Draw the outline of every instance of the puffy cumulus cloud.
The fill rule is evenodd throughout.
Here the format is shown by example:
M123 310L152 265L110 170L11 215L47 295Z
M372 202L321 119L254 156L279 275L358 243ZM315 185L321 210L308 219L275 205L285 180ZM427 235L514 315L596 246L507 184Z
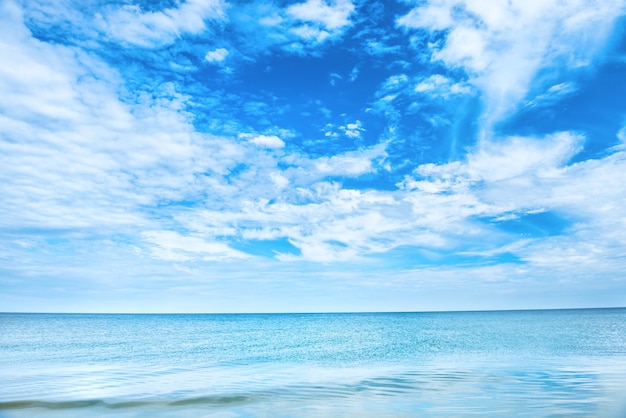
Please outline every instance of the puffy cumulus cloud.
M339 132L349 138L355 139L361 137L361 133L365 131L360 120L358 120L353 123L348 123L344 125L336 126L332 124L326 124L325 129L324 135L327 137L331 137L335 138L340 136Z
M206 29L205 20L210 19L224 19L224 3L220 0L187 0L178 7L164 9L156 12L142 10L140 6L134 5L109 6L108 11L96 14L96 25L110 38L125 44L129 44L144 47L156 47L172 43L176 39L186 33L197 34L202 32Z
M361 132L365 131L365 130L362 126L361 122L358 120L354 123L349 123L344 126L339 127L344 131L345 135L351 138L358 138L361 136Z
M211 63L219 63L225 60L229 54L228 50L224 48L218 48L216 49L208 52L205 56L205 60Z
M314 24L318 27L326 31L331 32L338 30L350 24L349 18L354 10L354 6L350 0L337 0L329 4L322 0L309 0L304 3L301 3L289 6L286 10L286 14L290 17L299 21L306 22L310 24Z
M277 149L285 147L285 143L282 139L275 135L256 135L249 138L249 142L260 147Z
M400 26L444 33L444 42L431 44L431 58L453 68L463 68L470 77L469 81L481 90L486 103L483 119L483 135L488 135L492 125L518 106L532 88L531 82L540 69L557 70L551 75L556 76L559 68L575 68L589 65L612 32L613 26L620 15L624 13L625 7L623 0L591 1L580 0L564 2L556 0L527 1L519 0L504 2L489 3L478 0L434 0L419 5L397 21Z

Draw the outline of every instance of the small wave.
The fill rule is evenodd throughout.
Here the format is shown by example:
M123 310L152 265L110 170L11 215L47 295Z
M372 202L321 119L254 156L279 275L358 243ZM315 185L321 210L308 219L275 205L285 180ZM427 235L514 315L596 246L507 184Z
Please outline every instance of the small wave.
M25 400L0 402L0 410L22 409L31 408L40 408L60 410L67 409L71 409L91 407L105 404L106 402L102 400L86 400L64 401L47 401Z
M0 410L6 411L11 410L37 408L53 410L68 410L82 408L87 408L100 407L110 409L156 408L160 408L187 406L195 405L216 406L231 406L246 403L251 401L253 397L240 395L229 395L217 396L204 396L177 400L173 401L169 400L145 400L115 401L94 399L90 400L58 401L23 400L0 402Z
M240 386L233 390L216 393L177 391L151 397L68 400L17 400L0 402L0 415L10 415L10 411L32 409L61 411L63 416L87 416L125 413L131 415L140 410L143 417L147 412L156 416L159 412L181 416L190 411L201 409L234 409L270 410L288 405L311 405L317 407L328 403L339 409L339 416L350 416L346 408L392 402L412 410L409 416L427 412L437 415L454 415L458 410L460 415L469 410L486 415L508 415L518 410L537 415L548 415L546 411L565 416L624 416L611 412L610 408L620 408L622 403L606 401L615 393L621 393L624 373L618 372L602 379L594 372L559 370L517 370L501 369L466 371L440 369L428 370L409 370L399 373L389 373L341 382L314 382L270 385L260 382L250 383L251 388ZM493 401L493 393L501 394L501 401ZM29 410L19 414L33 415ZM605 408L609 413L600 414Z

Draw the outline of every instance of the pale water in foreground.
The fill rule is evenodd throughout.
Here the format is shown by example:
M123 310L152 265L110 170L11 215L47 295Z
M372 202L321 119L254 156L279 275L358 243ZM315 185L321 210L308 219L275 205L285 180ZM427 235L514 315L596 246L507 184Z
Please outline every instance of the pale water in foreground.
M139 417L409 417L431 416L626 417L626 309L433 313L187 315L0 314L0 417L75 417L96 416Z

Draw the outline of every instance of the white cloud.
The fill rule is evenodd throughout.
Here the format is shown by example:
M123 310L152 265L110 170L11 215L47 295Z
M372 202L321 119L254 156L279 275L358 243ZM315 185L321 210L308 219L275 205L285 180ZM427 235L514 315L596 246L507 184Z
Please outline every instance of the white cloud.
M355 66L351 71L349 77L350 82L354 82L358 78L359 72L359 67Z
M468 158L467 170L470 175L483 180L496 181L513 178L531 173L540 177L550 176L558 172L559 168L575 155L582 150L583 137L565 132L538 139L518 137L511 138L504 142L495 142L482 145L479 150L471 154Z
M283 148L285 145L284 141L277 136L273 135L256 135L249 141L258 146L269 148Z
M270 177L274 183L275 183L278 188L283 189L289 185L289 180L278 172L272 172L271 174L270 172Z
M372 160L384 159L387 155L385 151L385 144L382 143L370 148L357 151L349 151L342 154L336 155L329 157L321 157L312 161L316 171L325 176L357 176L376 171Z
M0 53L13 63L0 69L0 146L3 163L0 173L0 187L5 213L0 223L15 228L43 226L68 230L106 228L113 230L128 231L156 223L142 208L158 205L162 201L174 202L207 190L218 195L231 189L223 177L250 152L233 140L195 133L188 113L184 110L186 97L177 92L175 84L167 83L157 86L149 93L138 91L122 99L118 96L122 83L119 75L95 57L74 48L35 40L20 21L19 9L13 8L14 16L1 22L9 30L1 32Z
M259 23L262 25L267 26L275 26L279 25L284 22L284 18L280 16L273 14L275 15L266 16L259 19Z
M568 161L581 150L582 136L568 133L562 133L542 138L530 138L514 137L503 142L485 144L469 154L466 162L455 162L441 165L425 164L416 169L417 178L408 177L403 184L404 188L417 191L416 198L411 200L416 204L423 205L424 193L433 194L440 197L428 200L435 210L437 199L465 201L468 216L489 216L501 220L515 217L516 213L532 213L552 210L567 213L592 225L606 222L605 210L626 197L624 188L617 185L614 177L625 162L623 153L617 153L602 160L594 160L568 165Z
M227 49L223 48L218 48L216 49L208 52L205 56L205 60L211 63L219 63L225 60L228 55L229 55L229 51Z
M314 23L329 31L334 31L351 24L349 17L354 10L354 6L350 0L338 0L331 3L330 5L321 0L309 0L304 3L301 3L289 6L286 11L289 16L295 19L306 22Z
M362 192L355 190L343 190L335 183L319 182L306 189L295 188L288 192L300 194L300 198L291 203L282 198L271 204L267 201L245 202L242 206L242 210L230 212L210 212L203 210L196 210L192 219L194 224L203 223L217 227L224 224L238 224L248 226L240 230L244 239L269 239L286 238L301 251L301 255L280 254L278 258L285 261L306 260L327 262L352 259L370 252L384 251L389 248L387 243L377 242L376 238L382 234L397 232L405 224L403 219L385 219L384 213L386 205L393 205L393 198L377 192Z
M407 179L404 185L409 189L405 199L412 204L414 216L423 219L415 233L422 228L436 229L440 238L451 244L456 241L467 248L482 246L486 249L505 248L525 262L524 268L535 273L541 269L569 269L573 264L586 271L612 271L626 248L626 238L618 232L626 223L626 214L623 209L626 199L626 189L619 182L620 174L626 167L626 154L618 152L601 160L591 160L570 165L566 163L580 148L581 138L566 132L546 138L515 138L469 153L467 161L438 165L431 164L420 166L416 171L419 179ZM570 225L566 234L558 232L548 238L537 239L520 236L498 237L494 230L473 221L475 217L492 218L495 223L542 212L552 212L576 222Z
M401 47L398 45L388 45L382 42L375 40L371 40L366 43L365 50L368 53L372 55L379 55L396 54L401 51Z
M298 36L299 37L309 41L314 41L318 43L322 42L330 36L330 33L327 31L314 26L308 25L302 25L290 29L290 32Z
M321 0L309 0L306 2L289 6L286 10L286 17L289 18L291 27L288 31L305 41L315 44L319 44L330 38L341 35L342 31L351 24L349 18L354 10L354 6L350 0L339 0L329 4Z
M574 68L589 65L605 43L618 17L624 10L624 4L622 0L561 2L557 0L528 1L520 0L493 3L476 0L435 0L420 5L398 20L399 25L409 28L423 28L433 31L447 31L444 44L431 44L432 59L440 61L452 68L463 68L470 77L469 82L481 90L486 104L483 116L482 136L489 136L492 125L514 110L533 87L531 83L540 69L557 68L551 75L558 75L560 67ZM586 48L579 48L582 41Z
M188 0L176 8L170 8L155 12L145 12L137 5L125 5L118 7L111 6L107 12L97 15L96 25L111 38L122 42L144 47L155 47L171 43L177 38L186 33L196 34L202 32L206 29L205 24L206 19L224 19L223 4L220 0Z
M467 85L463 83L456 83L452 80L439 74L434 74L422 80L415 86L414 91L418 93L426 93L434 97L440 97L447 98L452 95L463 94L467 94L471 93L471 88Z
M415 92L424 92L431 91L437 89L440 85L444 84L448 84L450 80L449 79L438 74L436 74L429 77L425 80L420 82L419 84L415 86Z
M362 128L361 122L357 120L355 123L347 124L345 128L345 135L352 138L356 138L360 137L362 131L364 131L364 128Z
M326 175L346 175L350 176L359 175L371 172L373 170L371 161L367 158L352 156L335 156L331 157L321 157L315 164L316 169L320 172Z
M626 145L626 126L624 126L617 134L618 139L624 144Z
M517 211L526 213L534 208L547 208L566 205L564 201L558 204L550 197L555 183L565 181L568 175L567 162L582 149L583 137L565 132L542 138L513 137L496 142L484 143L468 154L467 160L438 165L434 164L425 164L418 167L415 171L417 178L407 177L401 186L406 189L420 191L419 196L423 193L434 194L444 194L446 199L456 195L463 199L471 198L473 215L487 215L496 217L509 216Z
M185 108L190 98L181 94L175 84L165 83L148 92L138 91L121 99L119 93L123 85L119 75L100 60L77 49L35 40L17 17L12 17L1 32L0 53L11 65L0 66L0 191L3 198L1 225L7 228L52 228L109 237L118 234L136 239L137 253L180 264L179 269L190 271L185 264L245 258L246 254L231 247L228 239L289 240L302 254L279 254L280 260L347 261L404 247L413 249L416 258L436 258L439 251L492 255L507 250L528 263L523 268L554 272L575 262L586 272L604 271L625 253L626 192L622 180L626 167L626 155L621 148L601 159L569 163L585 142L581 135L567 132L541 137L492 138L469 150L465 159L444 164L423 164L395 190L351 190L328 178L361 176L379 171L387 157L385 144L313 158L285 148L284 135L278 128L230 139L197 133ZM568 219L568 233L541 240L495 231L498 223L542 212L554 212ZM466 88L441 75L415 80L401 74L389 78L381 90L381 100L390 102L408 88L431 94L458 94ZM450 50L447 59L480 73L471 80L475 85L508 74L488 59L492 41L486 36L482 51ZM357 120L334 129L356 139L364 129ZM16 236L14 246L34 251L42 244ZM574 87L561 83L543 91L559 96ZM319 31L329 29L325 20L312 13L311 25ZM501 24L484 9L485 25ZM108 243L106 251L115 246L119 253L132 246ZM439 17L432 26L446 26L446 19ZM177 32L158 27L167 34L160 42ZM616 135L626 143L625 127ZM275 21L274 26L286 25L287 18Z
M546 106L551 105L560 100L577 92L579 88L574 82L565 82L553 85L547 89L544 93L539 94L534 98L526 102L525 106L529 107Z
M406 74L396 74L398 75L393 75L387 78L383 84L382 90L386 92L396 90L403 87L407 83L409 79Z
M196 259L201 259L206 261L230 259L243 259L248 258L251 256L233 249L226 244L219 242L211 241L207 241L199 237L189 236L183 236L173 231L148 231L141 234L144 238L151 246L152 254L157 258L172 261L190 261Z
M434 54L432 59L441 60L452 65L465 67L470 73L475 74L481 73L491 66L497 57L496 52L492 50L487 43L488 39L482 31L472 27L459 26L453 29L447 37L445 47Z
M360 137L362 132L366 130L362 126L362 122L358 120L353 123L350 123L336 127L335 125L331 124L327 124L325 127L325 136L335 138L340 136L340 134L337 130L347 137L355 139Z
M432 30L445 30L452 26L454 22L448 2L440 1L431 1L429 4L413 9L405 16L398 18L397 23L402 26L421 28L428 28Z
M326 1L322 0L309 0L283 7L267 2L254 2L238 5L229 10L229 22L238 31L247 35L241 39L245 43L243 50L265 54L269 50L277 48L292 54L305 55L318 53L317 48L342 36L346 30L352 26L351 16L355 10L354 4L349 0Z
M386 114L386 116L392 120L396 119L400 117L400 113L394 106L394 102L401 94L405 93L410 78L405 74L397 74L389 77L382 83L380 88L376 93L377 100L372 105L372 109L367 109Z
M547 91L547 93L561 96L562 95L567 95L577 91L579 87L575 83L571 82L564 82L566 83L561 83L551 86Z

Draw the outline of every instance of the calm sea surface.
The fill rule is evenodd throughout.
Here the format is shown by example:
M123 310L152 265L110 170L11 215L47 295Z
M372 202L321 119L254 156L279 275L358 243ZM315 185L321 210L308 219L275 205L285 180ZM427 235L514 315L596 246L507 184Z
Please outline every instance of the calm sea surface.
M0 314L0 417L83 417L88 416L149 417L438 417L443 416L538 417L626 417L626 309L433 313L170 315Z

